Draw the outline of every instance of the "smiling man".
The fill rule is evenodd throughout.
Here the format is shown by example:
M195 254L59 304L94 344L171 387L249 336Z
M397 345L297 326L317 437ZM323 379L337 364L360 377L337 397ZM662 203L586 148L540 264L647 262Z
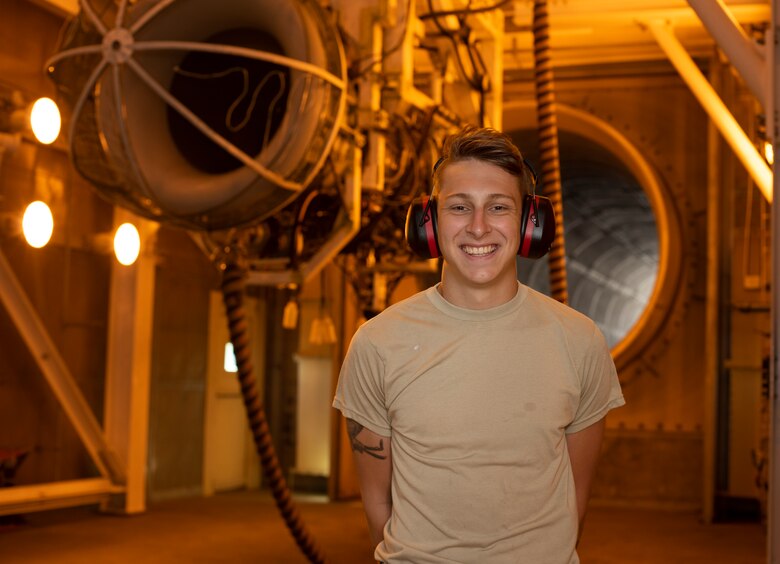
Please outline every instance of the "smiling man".
M530 178L521 154L506 135L491 129L468 127L449 139L434 173L434 241L443 258L441 283L389 308L363 325L355 334L341 371L333 406L345 415L376 559L388 563L498 563L569 564L578 562L576 545L599 452L607 412L624 403L608 346L595 324L585 316L517 282L516 259L520 247L522 207Z

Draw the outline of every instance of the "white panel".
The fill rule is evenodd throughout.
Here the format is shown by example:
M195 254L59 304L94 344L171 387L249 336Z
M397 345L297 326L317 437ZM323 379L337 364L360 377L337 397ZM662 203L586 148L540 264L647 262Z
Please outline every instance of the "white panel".
M328 475L330 466L330 426L331 404L331 373L332 365L330 357L311 357L297 356L298 370L298 383L296 441L296 473L323 476Z
M214 492L227 491L242 488L246 485L246 448L245 431L247 427L247 421L241 397L218 396L209 424L211 433L214 439L210 446L211 485Z

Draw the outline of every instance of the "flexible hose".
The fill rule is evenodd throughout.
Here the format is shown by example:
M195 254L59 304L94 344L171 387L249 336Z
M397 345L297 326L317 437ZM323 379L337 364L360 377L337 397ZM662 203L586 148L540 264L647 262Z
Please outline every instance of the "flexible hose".
M248 326L243 301L245 272L234 260L228 260L224 267L221 287L227 315L230 337L234 350L242 395L254 441L266 479L271 490L278 509L299 548L311 563L324 563L325 559L315 541L306 528L291 497L291 493L283 476L270 434L264 407L258 395L250 356L251 352L248 335Z
M551 201L556 219L555 238L548 256L551 294L553 298L563 303L568 303L564 230L564 221L560 170L557 120L555 112L555 101L554 84L550 53L549 22L548 5L547 0L534 0L533 13L533 26L536 95L541 172L545 194Z

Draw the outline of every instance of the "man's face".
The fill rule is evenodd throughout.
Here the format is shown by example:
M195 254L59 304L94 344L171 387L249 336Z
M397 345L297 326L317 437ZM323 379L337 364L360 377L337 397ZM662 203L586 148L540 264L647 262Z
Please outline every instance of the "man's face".
M468 301L468 293L473 290L495 290L498 297L508 291L512 297L517 289L516 257L520 242L520 230L521 198L517 179L496 165L476 160L465 160L449 164L442 172L438 199L438 240L444 260L443 290L452 297L459 296L464 299L453 301Z

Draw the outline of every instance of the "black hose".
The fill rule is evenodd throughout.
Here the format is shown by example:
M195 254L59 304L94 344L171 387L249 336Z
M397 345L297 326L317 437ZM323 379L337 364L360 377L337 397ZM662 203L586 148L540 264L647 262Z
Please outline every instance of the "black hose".
M234 350L242 395L254 441L267 482L270 488L279 511L299 548L310 562L320 564L325 562L323 554L301 519L281 470L271 437L263 404L258 395L251 359L251 352L248 335L248 325L243 303L245 271L235 261L228 258L223 268L222 282L221 286L228 322L230 337Z

